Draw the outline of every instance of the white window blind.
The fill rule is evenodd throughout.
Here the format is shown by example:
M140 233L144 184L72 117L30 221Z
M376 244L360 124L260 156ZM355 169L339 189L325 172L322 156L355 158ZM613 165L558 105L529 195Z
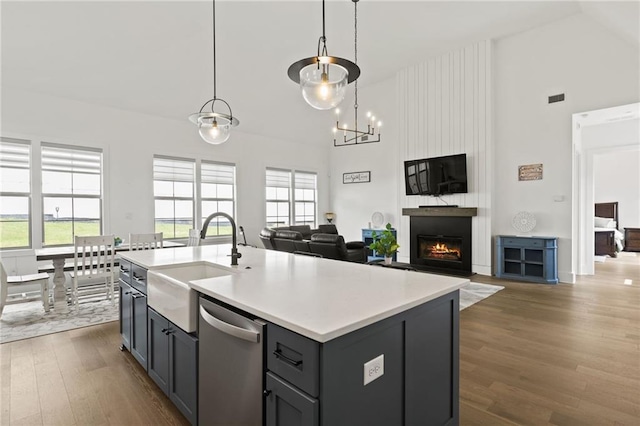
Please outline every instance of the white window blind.
M295 171L295 189L310 189L315 191L316 187L316 173L311 173L299 172Z
M194 182L194 162L192 161L155 157L154 160L154 167L153 171L154 175L154 180L185 182Z
M266 186L269 187L290 188L290 171L286 170L270 169L266 169Z
M67 148L62 147L45 145L43 143L42 150L42 170L49 171L92 174L101 174L102 156L101 151L97 151L81 149Z
M202 183L221 184L234 185L235 166L221 163L211 163L203 161L201 164L201 179Z

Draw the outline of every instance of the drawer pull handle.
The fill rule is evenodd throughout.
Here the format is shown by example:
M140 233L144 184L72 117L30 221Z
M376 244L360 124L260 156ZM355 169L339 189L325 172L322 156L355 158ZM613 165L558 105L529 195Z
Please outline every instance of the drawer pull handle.
M144 283L144 279L142 277L138 277L134 272L133 277L133 278L136 282L143 283Z
M297 367L303 364L303 360L294 360L290 358L285 355L278 349L274 350L273 354L278 358L292 365Z

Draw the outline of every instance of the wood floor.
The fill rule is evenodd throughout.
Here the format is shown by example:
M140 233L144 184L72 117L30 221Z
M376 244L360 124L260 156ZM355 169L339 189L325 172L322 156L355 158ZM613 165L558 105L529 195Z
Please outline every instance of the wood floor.
M580 278L577 284L552 286L511 282L484 276L474 276L473 281L505 285L505 290L461 312L460 351L460 412L462 425L552 424L561 425L640 425L640 256L609 259L603 264L596 264L597 275ZM117 322L0 345L0 425L148 425L184 424L188 423L159 390L129 353L118 351L120 341ZM631 285L624 285L624 279L634 280Z

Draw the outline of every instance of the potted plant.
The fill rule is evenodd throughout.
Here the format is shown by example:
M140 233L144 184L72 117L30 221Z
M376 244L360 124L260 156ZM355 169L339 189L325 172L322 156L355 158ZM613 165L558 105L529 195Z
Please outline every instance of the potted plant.
M369 249L373 250L375 253L383 255L385 264L391 264L392 257L398 250L399 246L395 237L392 232L392 228L390 223L387 223L386 228L380 234L373 230L372 235L373 242L369 245Z

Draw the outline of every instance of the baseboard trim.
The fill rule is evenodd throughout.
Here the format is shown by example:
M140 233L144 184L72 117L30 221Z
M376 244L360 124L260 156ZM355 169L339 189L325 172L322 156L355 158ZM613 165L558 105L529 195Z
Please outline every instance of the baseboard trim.
M559 272L558 276L559 280L559 282L564 283L575 284L576 281L576 277L574 273L570 272Z

